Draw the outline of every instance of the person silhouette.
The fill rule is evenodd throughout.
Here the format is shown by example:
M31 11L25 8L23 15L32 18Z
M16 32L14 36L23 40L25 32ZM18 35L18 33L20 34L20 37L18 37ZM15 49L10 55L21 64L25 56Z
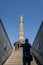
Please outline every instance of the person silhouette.
M30 51L31 46L28 42L28 39L25 39L25 43L23 45L22 43L20 47L23 47L23 65L26 65L26 63L29 65L30 65L31 60L31 56Z

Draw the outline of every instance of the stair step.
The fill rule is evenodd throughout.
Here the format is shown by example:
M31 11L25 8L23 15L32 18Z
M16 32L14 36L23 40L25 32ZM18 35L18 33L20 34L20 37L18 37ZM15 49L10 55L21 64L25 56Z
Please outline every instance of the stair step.
M24 50L21 49L16 50L18 51L14 51L14 49L12 53L7 60L3 65L23 65L23 52L22 51ZM34 57L33 60L31 63L31 65L37 65L37 62L36 64Z

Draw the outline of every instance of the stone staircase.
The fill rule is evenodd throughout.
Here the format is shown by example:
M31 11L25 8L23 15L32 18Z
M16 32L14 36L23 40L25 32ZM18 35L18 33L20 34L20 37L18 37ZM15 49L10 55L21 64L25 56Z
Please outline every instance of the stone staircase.
M7 60L3 65L23 65L23 58L22 60L23 55L22 48L20 48L16 51L14 51L14 48L12 53ZM31 65L37 65L34 58L33 57L33 62L32 60Z
M23 54L22 53L22 49L21 48L16 51L13 50L13 52L9 57L5 63L4 65L23 65L22 62L23 64L22 59Z

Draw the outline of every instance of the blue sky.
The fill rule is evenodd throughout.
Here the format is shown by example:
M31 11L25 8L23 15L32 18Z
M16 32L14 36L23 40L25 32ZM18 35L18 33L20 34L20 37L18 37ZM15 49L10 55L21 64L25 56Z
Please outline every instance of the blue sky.
M0 18L1 18L3 23L8 35L10 40L13 46L13 43L19 40L19 26L20 16L22 15L24 19L24 37L29 39L29 42L32 44L36 35L41 23L43 19L43 0L0 0Z

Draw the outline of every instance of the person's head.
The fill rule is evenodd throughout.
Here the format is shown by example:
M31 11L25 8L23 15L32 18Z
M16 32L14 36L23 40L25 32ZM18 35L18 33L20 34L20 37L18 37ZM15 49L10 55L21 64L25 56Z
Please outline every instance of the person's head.
M28 39L25 39L25 43L28 43Z

